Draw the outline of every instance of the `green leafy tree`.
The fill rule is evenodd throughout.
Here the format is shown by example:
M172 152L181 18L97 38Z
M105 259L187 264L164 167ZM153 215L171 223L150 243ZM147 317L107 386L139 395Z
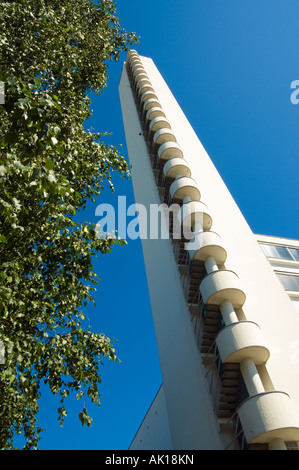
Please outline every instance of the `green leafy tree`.
M0 45L0 80L5 84L5 102L0 107L0 336L5 352L5 360L0 370L0 448L6 449L14 448L14 435L19 434L25 436L25 449L37 448L40 436L37 418L41 385L44 381L53 393L60 396L61 405L58 410L58 419L62 425L66 415L65 400L72 391L79 398L88 396L93 403L100 404L99 385L101 381L100 368L104 357L116 361L116 354L110 339L85 327L84 306L93 301L92 292L99 276L94 272L92 262L96 255L109 252L113 243L122 243L118 240L98 238L94 224L76 222L76 214L84 209L88 200L95 201L106 180L112 185L113 172L119 172L123 177L128 177L128 165L116 148L104 143L104 135L85 131L83 123L91 116L89 92L101 92L106 85L108 62L119 59L120 52L127 50L136 40L135 34L125 32L120 25L113 0L19 0L15 2L1 2ZM83 424L90 425L91 419L84 406L79 416Z

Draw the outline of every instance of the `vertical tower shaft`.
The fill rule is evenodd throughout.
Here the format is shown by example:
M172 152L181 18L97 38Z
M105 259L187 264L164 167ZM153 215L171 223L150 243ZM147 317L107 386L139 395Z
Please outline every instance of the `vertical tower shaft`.
M291 341L293 327L299 334L299 321L291 303L272 271L253 234L227 188L173 96L151 60L138 55L136 51L131 51L124 66L120 86L121 102L136 201L145 206L149 215L152 205L165 205L164 209L176 207L176 213L170 213L170 239L143 239L142 243L163 380L170 431L174 449L206 449L245 448L255 445L273 449L285 447L284 441L299 441L299 394L294 382L292 364L281 368L281 362L288 362L286 348L273 356L270 349L281 342L286 346ZM288 331L281 332L280 326L282 310L288 324Z

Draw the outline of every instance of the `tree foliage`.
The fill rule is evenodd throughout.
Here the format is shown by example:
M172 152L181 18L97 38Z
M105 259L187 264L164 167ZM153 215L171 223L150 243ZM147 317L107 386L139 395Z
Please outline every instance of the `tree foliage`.
M119 59L119 54L136 41L135 34L124 32L118 20L114 0L18 0L18 2L1 2L0 47L0 79L5 84L5 102L0 107L0 339L4 345L5 360L0 369L0 448L5 449L14 448L14 434L22 433L25 437L25 449L37 448L40 435L37 418L42 381L47 383L52 393L60 395L61 405L58 410L58 418L61 424L66 415L65 398L74 391L78 399L86 395L95 403L100 404L99 384L101 380L100 369L103 356L116 361L115 351L110 339L85 327L85 318L81 308L93 300L92 291L99 278L93 269L92 261L96 254L107 253L117 240L97 238L94 224L76 222L75 215L84 208L88 200L96 200L105 179L113 188L112 177L115 171L128 176L128 165L115 147L105 144L103 134L87 133L83 124L91 114L89 92L101 92L106 85L108 61ZM80 416L83 425L92 423L84 406Z

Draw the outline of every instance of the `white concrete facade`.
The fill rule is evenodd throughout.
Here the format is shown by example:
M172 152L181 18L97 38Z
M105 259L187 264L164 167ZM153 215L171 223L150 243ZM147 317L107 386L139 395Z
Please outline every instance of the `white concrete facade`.
M288 239L279 237L260 235L256 235L256 238L262 248L276 275L289 276L295 277L297 282L295 284L291 283L285 283L285 290L289 297L295 309L299 313L299 246L299 240ZM275 247L281 250L279 253ZM273 246L275 250L271 250Z
M123 68L119 88L126 137L136 202L149 208L151 204L179 203L184 216L190 221L194 237L191 249L185 246L181 259L179 241L142 239L142 243L163 381L163 391L173 449L234 449L257 446L270 449L287 448L286 443L299 441L299 417L298 363L294 359L293 345L299 340L299 316L282 285L222 179L152 60L131 51ZM213 339L212 326L217 320L218 329ZM238 390L243 387L247 393L240 399Z
M148 411L141 424L130 446L130 450L160 450L164 451L173 450L173 448L170 431L163 384L162 384Z

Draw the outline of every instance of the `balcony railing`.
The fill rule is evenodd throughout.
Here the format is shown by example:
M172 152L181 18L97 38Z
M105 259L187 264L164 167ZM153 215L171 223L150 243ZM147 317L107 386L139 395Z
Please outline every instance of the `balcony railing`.
M266 443L260 443L248 444L244 432L239 416L236 411L231 418L225 423L220 426L220 434L225 442L225 446L224 450L269 450L269 445ZM231 438L229 439L225 438L227 431L233 431L230 432Z
M236 409L249 395L240 370L240 363L223 363L221 360L218 349L214 345L213 358L209 357L210 365L206 373L210 388L210 392L212 397L214 409L219 419L226 419L231 420L236 411ZM209 351L206 356L206 358L211 355Z

